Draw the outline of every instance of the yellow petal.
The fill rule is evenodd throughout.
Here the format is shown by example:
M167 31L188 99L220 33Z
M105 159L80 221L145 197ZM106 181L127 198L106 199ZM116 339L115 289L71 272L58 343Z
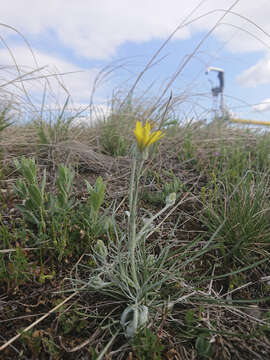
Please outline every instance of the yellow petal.
M146 146L149 146L157 141L162 138L165 134L161 134L163 133L159 130L160 131L153 132L151 135L151 136L148 141Z
M151 126L149 122L147 121L143 129L143 145L144 147L147 146L147 143L149 139L151 130Z
M142 150L143 145L144 131L142 125L142 123L138 121L136 123L136 129L134 131L135 136L137 141L137 143L140 149Z
M136 123L136 127L134 131L134 132L138 146L141 152L147 147L157 141L165 135L161 133L163 132L159 130L154 132L151 135L151 125L149 121L146 121L146 122L145 126L142 126L142 122L138 121Z

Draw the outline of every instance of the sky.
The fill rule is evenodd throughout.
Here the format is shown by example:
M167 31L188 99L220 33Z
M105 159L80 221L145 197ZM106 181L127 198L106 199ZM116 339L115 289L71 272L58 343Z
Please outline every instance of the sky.
M42 107L59 109L63 107L69 95L69 106L83 110L92 102L105 112L113 96L124 96L131 88L141 72L158 50L158 54L136 85L136 96L149 99L169 96L170 92L178 99L177 116L187 119L200 119L209 117L214 106L210 88L218 85L216 72L205 73L209 66L223 68L225 76L225 106L236 117L270 121L270 0L135 0L11 0L0 2L0 88L6 93L12 94L25 110L29 110L29 106L37 111Z

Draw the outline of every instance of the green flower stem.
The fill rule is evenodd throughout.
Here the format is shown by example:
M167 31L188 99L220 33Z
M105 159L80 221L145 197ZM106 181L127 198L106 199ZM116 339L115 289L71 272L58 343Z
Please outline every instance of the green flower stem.
M137 275L137 271L135 259L135 252L137 244L136 227L137 204L138 198L139 181L142 174L142 170L144 162L144 159L142 158L139 159L139 164L137 164L137 160L138 159L134 158L132 166L131 177L130 190L129 207L130 211L129 224L129 240L128 247L131 267L132 279L137 287L139 287L139 284Z
M129 210L131 211L132 208L133 198L134 185L135 175L137 165L137 161L135 157L134 158L132 163L131 174L129 190Z

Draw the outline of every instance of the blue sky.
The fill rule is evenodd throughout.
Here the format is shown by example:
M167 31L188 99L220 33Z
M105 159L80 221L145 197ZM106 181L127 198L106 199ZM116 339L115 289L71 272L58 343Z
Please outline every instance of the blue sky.
M136 0L136 2L124 0L9 0L0 4L0 28L1 86L3 90L12 94L29 109L29 95L35 108L41 103L46 89L46 106L53 108L63 104L67 95L71 96L71 104L76 107L88 106L94 79L103 68L108 67L115 70L99 85L94 98L95 104L102 104L104 109L114 90L128 91L139 73L155 53L178 26L182 25L158 56L158 63L145 73L137 88L137 94L142 94L147 88L147 97L157 97L168 83L170 78L218 21L218 26L206 39L192 58L185 66L166 94L172 91L174 96L183 96L184 100L177 109L182 118L201 118L209 116L212 104L210 79L217 86L216 73L205 75L206 68L211 65L225 70L225 101L227 108L239 117L263 120L268 120L270 113L270 0L209 0ZM20 35L3 24L13 27L23 35L30 45L35 58ZM5 84L10 80L22 76L26 80L23 84L19 81L10 85ZM225 12L229 7L231 12L221 19ZM19 67L15 66L14 59Z

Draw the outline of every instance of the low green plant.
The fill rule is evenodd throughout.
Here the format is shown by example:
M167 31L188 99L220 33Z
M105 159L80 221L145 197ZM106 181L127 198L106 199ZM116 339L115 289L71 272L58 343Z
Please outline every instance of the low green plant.
M10 114L11 107L10 104L8 104L1 107L0 112L0 133L5 129L13 124L13 122L11 122L12 116Z
M126 337L131 340L143 329L147 326L153 314L162 313L165 301L171 309L186 291L184 287L175 294L175 287L183 274L183 270L197 258L205 253L213 240L214 235L202 250L195 249L199 239L194 240L178 249L174 250L175 242L169 238L163 248L159 243L159 239L153 240L147 245L147 239L156 229L154 222L166 211L174 205L176 198L176 193L170 193L167 197L164 207L155 214L143 219L138 219L137 211L140 182L148 155L149 146L158 140L164 135L160 130L151 132L151 125L147 122L144 127L138 122L134 132L137 140L137 150L134 155L131 172L129 196L129 210L126 214L127 220L127 229L117 229L115 241L109 240L106 245L101 239L96 242L91 255L92 267L83 266L84 270L89 272L88 280L71 279L75 289L80 290L79 285L91 292L97 292L124 301L126 305L120 318L120 325ZM167 286L171 289L164 300L163 295Z
M84 317L82 313L75 304L72 309L68 309L68 307L64 305L58 310L59 315L58 320L58 332L60 333L64 333L65 335L73 333L82 336L83 331L88 328L88 323L86 319ZM60 300L59 303L61 302Z
M0 213L0 237L1 241L0 245L0 249L7 249L11 247L13 245L11 245L14 238L14 234L7 225L4 224L2 218L2 217Z
M245 174L247 170L252 170L251 167L249 152L244 149L240 146L234 145L229 151L227 148L227 152L224 155L224 159L222 165L222 169L223 177L227 179L227 181L229 181L235 183L239 182L241 179Z
M71 236L73 240L72 245L75 249L76 247L78 251L85 250L85 246L92 246L98 238L102 238L107 237L107 233L113 236L114 228L117 225L110 214L110 207L103 209L106 185L103 181L101 177L98 177L93 187L87 180L86 185L88 194L87 201L83 203L79 202L76 207L76 211L72 215L71 219L72 225L72 232ZM78 241L78 238L81 238L81 245Z
M196 147L195 145L193 132L192 127L190 130L187 126L187 128L183 129L183 137L182 139L180 151L177 156L178 156L179 161L184 162L189 162L194 164L194 161L196 161Z
M98 218L101 205L103 204L104 198L105 189L106 187L101 177L98 177L94 186L91 186L89 182L86 179L86 183L89 196L87 204L87 206L90 210L91 226L95 226L98 222Z
M203 358L211 358L212 352L211 344L209 340L209 335L203 333L197 337L195 344L195 348L197 351L198 355L202 357Z
M14 162L17 169L24 178L18 179L14 188L16 195L23 200L22 204L17 205L23 216L25 221L33 226L37 228L37 241L41 244L48 241L53 243L58 253L60 258L62 257L68 241L69 217L74 205L74 201L71 196L73 180L75 175L74 171L62 165L58 166L58 177L56 181L57 194L55 195L46 191L46 169L44 169L40 183L38 180L38 169L36 164L34 158L28 158L22 157L20 163L17 159Z
M112 156L123 156L127 155L129 150L130 144L130 140L127 135L130 127L135 121L142 109L140 109L140 104L135 104L135 102L130 99L123 101L114 96L111 105L111 111L109 115L99 123L99 142L102 147L104 152Z
M142 198L146 201L148 201L153 204L161 205L165 205L166 203L166 199L169 194L174 193L176 194L176 199L177 199L180 193L180 192L183 188L183 184L180 179L175 176L170 174L172 178L173 179L169 182L165 182L162 187L162 190L153 192L149 191L143 191L142 196Z
M207 174L211 173L215 173L220 181L227 181L236 184L238 183L248 170L253 170L253 164L251 160L251 153L245 149L244 145L240 142L236 144L227 145L225 146L221 141L212 151L207 154L207 159L201 160L201 169Z
M23 201L23 205L17 205L18 208L22 213L26 221L38 225L36 226L45 228L45 222L42 220L45 216L45 205L47 198L45 191L46 179L46 169L43 173L43 177L40 187L38 183L37 172L37 167L34 158L28 158L22 157L20 163L17 159L13 160L16 167L23 177L22 179L18 179L14 188L16 195L20 197Z
M22 157L20 162L16 159L14 163L17 169L22 174L23 178L17 180L14 190L19 197L24 200L24 203L18 207L27 221L31 222L39 227L45 225L43 220L48 216L52 216L65 210L70 209L73 205L73 199L71 199L72 186L75 174L73 170L62 165L59 165L58 170L58 177L56 181L56 186L58 191L56 197L51 193L45 191L47 177L46 176L46 169L44 169L41 180L39 185L38 176L38 169L34 158L28 158Z
M205 206L201 219L203 225L207 228L207 232L210 237L223 222L224 225L216 238L220 246L220 251L222 256L225 261L233 262L238 258L246 262L248 261L248 249L251 245L255 249L270 243L270 235L268 219L270 214L270 204L268 198L268 190L269 178L267 174L254 174L248 171L236 186L229 182L223 183L215 179L209 188L203 188L201 194L201 199Z
M23 250L19 247L16 247L15 251L13 251L6 253L0 253L0 281L6 283L8 289L18 287L18 286L31 278L30 271L30 265L28 261L27 257Z
M106 154L108 154L114 156L123 156L127 154L128 144L127 140L126 139L119 128L118 125L115 124L113 120L107 120L105 124L103 126L100 137L100 142Z
M52 333L50 331L42 330L30 330L28 331L24 331L20 337L20 341L22 345L25 350L25 354L31 354L32 358L38 358L41 353L46 354L52 359L59 360L63 358L63 353L55 343L53 339ZM20 355L23 356L23 350Z
M61 142L68 140L71 125L75 117L70 115L68 117L66 114L66 110L69 101L69 97L68 97L59 115L55 118L51 118L45 122L42 118L36 121L35 123L40 141L41 145L51 146L55 145Z
M195 154L194 152L195 148L194 147L192 133L188 131L185 132L183 143L182 146L182 152L183 160L187 160L193 158Z
M169 194L174 193L176 194L176 198L179 196L177 196L179 193L181 189L182 191L183 185L183 184L181 180L175 176L173 176L173 178L171 182L166 182L163 187L162 192L164 204L166 201L166 199Z
M88 194L86 202L75 202L71 212L69 212L70 215L68 227L71 231L67 234L70 240L69 241L69 247L71 251L75 250L78 252L84 251L86 245L92 245L99 237L103 237L107 232L111 234L111 229L114 225L112 223L112 219L109 214L109 207L103 211L102 206L104 203L104 199L106 186L101 177L98 177L93 187L86 179L85 181ZM77 241L79 237L82 241Z
M16 194L23 202L17 206L21 212L26 223L31 226L36 234L36 243L47 248L53 246L56 251L60 260L65 253L71 253L75 249L79 250L84 249L85 244L89 244L91 240L106 232L106 228L108 228L108 218L106 215L100 216L100 210L104 200L105 184L100 176L93 187L86 180L86 184L89 196L86 203L77 203L72 193L75 172L71 169L62 165L58 165L58 176L56 180L56 193L46 191L47 176L45 168L40 180L38 177L38 168L35 159L22 157L20 161L15 160L15 165L17 169L21 174L23 178L18 179L14 188ZM78 238L82 240L80 244Z
M12 125L14 122L10 121L12 120L12 115L10 115L11 108L11 104L5 104L1 105L0 103L0 138L3 131L3 130ZM0 182L4 176L5 170L2 166L2 164L1 162L3 154L2 153L2 148L0 145ZM1 206L4 206L4 203L2 194L0 191L0 202Z
M258 137L255 149L254 150L255 153L253 155L256 168L256 171L266 172L269 168L270 162L270 158L269 153L270 155L270 138L269 133L265 133L264 135Z
M40 353L42 349L42 331L34 330L35 331L31 331L23 332L23 333L20 338L20 342L22 343L23 347L27 349L26 351L30 351L33 357L37 357Z
M133 354L135 355L135 359L142 360L161 360L162 358L162 353L165 347L161 343L159 337L155 334L149 329L148 328L144 328L137 334L136 335L132 341Z

